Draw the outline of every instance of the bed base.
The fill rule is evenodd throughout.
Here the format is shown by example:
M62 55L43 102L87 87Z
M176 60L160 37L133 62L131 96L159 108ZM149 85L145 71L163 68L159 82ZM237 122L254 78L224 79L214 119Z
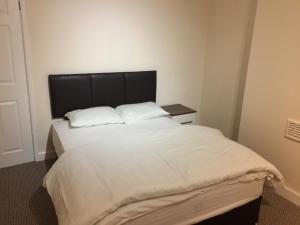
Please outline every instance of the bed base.
M262 197L259 197L259 198L246 204L242 206L232 210L222 215L214 217L199 223L196 225L254 225L258 223L259 214Z

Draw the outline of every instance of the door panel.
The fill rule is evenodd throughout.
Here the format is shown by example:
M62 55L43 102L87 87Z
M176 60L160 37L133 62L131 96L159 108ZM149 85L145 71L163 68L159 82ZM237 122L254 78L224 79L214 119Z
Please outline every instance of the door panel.
M30 116L28 95L23 45L20 13L18 5L18 0L0 0L0 168L14 165L34 160Z
M9 102L0 102L0 113L1 111L0 118L0 141L2 149L4 149L3 153L6 154L13 151L22 149L22 143L20 131L21 131L20 123L18 114L19 114L18 110L18 106L17 102L11 101Z
M6 12L7 10L7 1L5 0L0 0L0 11L2 11Z
M9 26L5 25L0 25L0 83L7 82L13 82L15 81L14 77L12 52L11 45L11 40Z

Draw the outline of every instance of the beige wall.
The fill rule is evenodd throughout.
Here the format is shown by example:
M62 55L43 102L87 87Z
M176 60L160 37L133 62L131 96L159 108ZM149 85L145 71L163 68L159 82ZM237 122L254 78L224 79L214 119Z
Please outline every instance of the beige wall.
M284 138L287 118L291 118L300 121L300 55L300 0L258 0L258 6L251 52L247 78L240 130L239 141L243 144L250 147L256 151L278 167L283 174L286 180L286 185L282 193L292 200L296 200L300 205L300 144Z
M30 46L27 52L30 57L29 77L31 81L31 93L33 97L33 112L35 123L34 127L36 150L39 154L38 159L42 159L45 152L51 121L47 78L48 74L65 73L75 73L119 71L150 70L154 69L158 71L158 100L159 104L182 103L199 111L201 101L200 96L203 77L209 4L209 0L126 0L79 0L75 1L67 0L24 0L26 12L26 24L27 42Z
M239 124L240 107L242 98L245 75L245 69L247 65L250 46L249 46L254 19L256 2L255 0L212 0L209 18L208 38L206 59L204 84L201 97L202 101L200 113L201 123L205 125L220 129L227 137L235 139L237 135L237 128Z

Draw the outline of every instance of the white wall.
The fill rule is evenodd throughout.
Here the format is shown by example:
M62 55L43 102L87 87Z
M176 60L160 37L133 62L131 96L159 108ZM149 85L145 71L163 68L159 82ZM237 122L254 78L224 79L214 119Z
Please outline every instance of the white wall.
M202 92L202 102L200 113L201 123L208 126L220 129L227 137L235 139L237 136L237 130L239 123L240 108L242 101L243 90L246 71L245 70L248 62L249 50L255 12L256 0L211 0L211 6L209 18L208 38L206 59L204 84Z
M26 30L27 38L26 42L30 45L27 52L30 57L29 77L31 81L31 93L34 107L33 111L35 123L36 151L39 155L37 159L42 159L46 148L51 121L47 79L48 74L67 73L78 73L116 71L150 70L154 69L158 71L158 91L157 95L159 104L182 103L199 111L201 102L200 96L203 77L209 4L209 0L88 0L66 1L56 0L24 0L26 13Z
M239 141L243 144L250 147L277 166L284 176L286 180L286 186L279 188L279 192L286 197L300 205L300 180L299 176L300 168L300 144L284 138L287 118L292 118L300 121L300 90L299 86L300 82L300 28L299 24L300 18L300 0L259 0L253 38L247 78L240 130Z

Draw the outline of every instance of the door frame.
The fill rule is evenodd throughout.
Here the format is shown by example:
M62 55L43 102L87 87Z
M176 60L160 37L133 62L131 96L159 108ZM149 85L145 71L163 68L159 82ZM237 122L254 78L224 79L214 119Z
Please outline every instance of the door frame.
M33 148L34 160L37 161L41 161L45 159L45 154L42 154L43 152L38 151L39 147L38 138L37 117L37 113L36 103L34 99L33 86L32 63L31 52L31 48L29 39L29 29L27 21L26 6L26 0L19 0L20 8L21 6L20 14L21 22L21 26L23 41L24 55L26 74L27 83L27 87L29 99L29 105L30 115L31 125Z

